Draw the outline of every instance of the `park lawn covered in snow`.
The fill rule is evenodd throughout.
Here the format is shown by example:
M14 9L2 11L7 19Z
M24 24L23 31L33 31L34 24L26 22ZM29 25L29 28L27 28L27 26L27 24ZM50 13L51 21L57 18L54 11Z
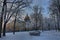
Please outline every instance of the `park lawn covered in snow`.
M16 32L16 34L14 36L13 33L6 33L6 37L1 36L3 37L1 38L0 39L1 40L60 40L60 32L52 31L45 31L41 32L40 36L33 36L29 35L29 32Z

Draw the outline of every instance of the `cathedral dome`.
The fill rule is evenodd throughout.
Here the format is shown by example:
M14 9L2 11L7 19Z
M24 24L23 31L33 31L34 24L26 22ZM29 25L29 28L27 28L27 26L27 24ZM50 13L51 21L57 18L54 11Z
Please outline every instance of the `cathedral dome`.
M24 19L24 21L30 21L30 19L28 15L29 14L27 14Z

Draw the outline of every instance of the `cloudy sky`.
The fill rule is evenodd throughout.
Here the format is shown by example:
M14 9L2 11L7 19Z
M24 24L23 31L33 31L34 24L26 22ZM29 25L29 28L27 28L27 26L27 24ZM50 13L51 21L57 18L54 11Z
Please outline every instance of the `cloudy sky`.
M49 17L48 12L49 0L33 0L33 3L31 4L32 8L34 5L43 6L44 10L43 15L44 17L48 17L48 15ZM28 7L26 11L28 14L31 14L32 12L31 8L29 11Z
M33 3L32 1L31 7L33 7L35 5L42 6L44 9L43 15L44 17L48 17L48 15L49 17L48 12L49 0L33 0ZM28 13L29 15L34 11L32 9L26 8L26 13ZM9 0L11 1L13 0Z

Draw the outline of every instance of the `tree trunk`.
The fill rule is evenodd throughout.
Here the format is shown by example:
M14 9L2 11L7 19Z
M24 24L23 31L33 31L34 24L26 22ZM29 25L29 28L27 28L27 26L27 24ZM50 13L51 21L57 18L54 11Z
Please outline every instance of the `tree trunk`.
M6 36L5 31L6 33L6 23L4 23L3 34L3 36Z
M44 29L43 28L43 23L41 23L42 25L41 24L42 28L42 33Z
M50 23L48 23L48 30L50 30Z
M4 20L6 19L6 8L7 8L6 0L4 0L4 2L3 2L3 8L4 10L3 10L3 13L5 13L3 14L4 15ZM5 31L6 31L6 24L7 22L4 21L4 27L3 27L3 36L5 36ZM5 15L4 14L5 14Z
M59 15L57 13L57 28L58 26L57 30L59 30Z
M36 31L37 29L37 20L36 22Z
M2 21L0 24L0 37L1 39L1 35L2 27Z
M37 29L37 12L36 14L36 31Z
M15 33L15 29L16 19L14 21L13 33L14 35Z
M1 15L0 26L0 37L1 39L1 35L2 27L2 20L3 16Z
M16 12L14 23L13 34L15 34L15 33L16 21L18 10L17 13Z
M1 37L1 25L0 27L0 39Z
M36 21L35 28L36 31L37 29L37 16L35 20Z

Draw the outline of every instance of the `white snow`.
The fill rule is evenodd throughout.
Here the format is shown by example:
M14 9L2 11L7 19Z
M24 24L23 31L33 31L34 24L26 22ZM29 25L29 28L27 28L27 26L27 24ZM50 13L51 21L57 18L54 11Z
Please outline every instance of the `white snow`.
M40 36L31 36L30 37L29 32L16 32L16 34L14 36L13 33L6 33L6 37L1 36L3 37L1 38L0 39L1 40L60 40L60 32L52 31L45 31L41 32Z

